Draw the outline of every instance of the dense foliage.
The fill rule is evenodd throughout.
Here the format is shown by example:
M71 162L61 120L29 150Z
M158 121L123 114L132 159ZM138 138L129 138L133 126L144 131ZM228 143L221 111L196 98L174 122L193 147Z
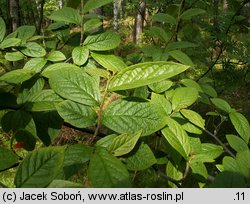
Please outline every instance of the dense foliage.
M43 35L37 35L35 26L23 25L7 36L5 21L0 17L0 49L5 61L13 69L5 68L0 77L0 128L6 141L0 143L0 171L4 173L16 168L14 183L16 187L250 187L250 152L249 148L250 130L249 122L245 116L230 106L227 101L219 97L213 86L215 80L202 76L197 80L189 76L198 72L197 66L213 69L214 65L209 68L208 57L198 42L205 42L206 38L202 36L196 25L204 22L195 19L206 12L201 6L184 10L183 3L172 5L172 13L162 13L153 9L155 15L151 18L156 23L145 31L145 44L136 52L122 58L114 54L121 52L119 46L121 42L120 35L108 29L100 32L97 28L103 24L98 15L88 15L90 11L112 2L112 0L89 0L78 9L67 7L51 12L47 17L55 23L50 24ZM219 53L214 48L215 63L221 58L223 65L230 64L231 54L243 51L232 46L233 36L225 38L236 19L238 13L228 13L230 22L217 26L216 29L226 28L218 33L212 41L218 44ZM67 128L84 132L84 136L66 144L61 141L62 133L70 137L72 132L63 132ZM247 50L242 57L241 61L248 60ZM213 33L215 28L207 24L209 32ZM0 181L0 186L6 187L4 182ZM198 58L197 52L202 53Z

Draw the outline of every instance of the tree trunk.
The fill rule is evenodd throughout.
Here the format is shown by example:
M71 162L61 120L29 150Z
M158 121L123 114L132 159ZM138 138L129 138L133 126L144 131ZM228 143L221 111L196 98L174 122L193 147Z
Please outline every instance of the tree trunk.
M228 1L227 0L223 0L223 13L226 14L227 13L228 5Z
M118 1L120 0L114 0L113 3L113 10L114 22L113 20L114 31L118 31L118 10L119 4L118 6L119 2Z
M38 34L42 34L41 33L43 22L43 16L44 8L45 0L41 0L40 4L41 2L39 13L39 18L37 32Z
M20 17L19 4L19 0L9 0L8 3L9 10L10 20L11 28L11 32L15 31L20 25Z
M57 3L60 10L63 6L63 0L58 0Z
M146 1L144 0L139 0L139 4L137 8L137 14L135 18L134 29L134 42L137 44L141 44L142 41L141 36L143 29L143 25L145 17L146 3Z
M124 10L125 4L125 0L120 0L120 8L119 6L120 19L123 19L124 17Z
M214 25L217 29L218 22L218 18L219 4L219 0L214 0L213 2L214 6L213 4L214 8Z

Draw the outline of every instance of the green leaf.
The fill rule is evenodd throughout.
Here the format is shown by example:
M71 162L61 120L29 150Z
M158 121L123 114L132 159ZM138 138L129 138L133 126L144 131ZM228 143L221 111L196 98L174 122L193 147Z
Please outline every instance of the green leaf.
M114 91L121 90L125 90L135 88L142 86L147 85L164 80L179 74L185 71L189 67L184 65L170 62L145 62L147 63L142 63L130 66L120 71L111 81L109 85L109 90Z
M42 57L46 55L46 51L45 50L42 46L37 43L33 42L29 42L25 44L25 46L26 48L22 50L22 53L27 56L32 57Z
M79 183L77 183L65 180L54 180L46 187L49 188L82 188L83 186L83 184Z
M176 180L179 180L183 178L183 174L178 168L176 164L175 165L170 161L168 161L166 168L166 175ZM175 184L170 181L167 183L173 188L178 187Z
M17 131L21 129L24 129L31 133L34 136L36 136L36 129L34 121L30 114L22 110L18 110L16 111L11 111L7 113L2 117L2 122L1 120L2 127L5 132L9 132L11 129L14 133Z
M48 61L43 58L33 58L31 59L24 65L23 69L31 70L37 73L41 72L44 66L45 66L47 62Z
M167 123L168 127L163 129L162 132L162 133L171 146L176 150L187 160L191 152L191 147L187 133L185 131L179 123L172 119L168 117L167 119Z
M2 17L0 17L0 42L4 39L6 32L6 26L4 21Z
M89 49L87 47L83 46L81 47L75 47L72 52L72 56L74 64L81 66L81 65L86 64L84 63L88 60L89 54Z
M197 47L197 45L193 43L185 41L180 41L178 42L172 42L167 45L166 51L168 51L180 49L193 47Z
M4 148L1 145L0 147L0 153L1 157L0 164L0 170L3 170L8 168L15 164L18 160L18 156L12 151L8 149ZM1 21L1 17L0 19Z
M234 126L234 127L238 133L245 141L247 143L249 142L250 134L250 128L249 123L245 117L245 115L244 117L241 113L235 112L233 112L229 114L230 119L232 123Z
M19 84L24 82L25 81L29 80L35 73L33 71L24 69L19 69L15 70L8 72L0 77L0 81L3 81L10 84Z
M52 181L53 181L60 171L62 169L64 157L64 147L50 147L46 148L42 148L38 150L34 151L26 156L24 160L19 167L17 171L15 179L15 183L16 187L21 188L36 188L34 187L41 188L45 187Z
M145 32L148 34L152 37L155 37L160 39L161 41L166 43L167 42L171 39L171 34L166 32L163 28L156 26L152 26L149 31Z
M99 34L94 35L90 35L85 39L84 44L86 46L91 50L96 51L104 51L113 49L117 47L120 43L120 39L119 35L113 32L107 31L106 32Z
M95 146L100 147L102 147L106 149L110 146L114 139L115 138L118 136L115 134L110 134L112 135L108 135L102 138L95 143Z
M183 12L181 16L179 17L184 20L188 20L195 16L206 13L206 11L202 9L196 8L192 8L194 9L189 9Z
M65 56L62 52L58 51L57 51L53 50L55 51L50 52L47 58L47 60L54 62L61 61L65 60L66 58Z
M202 89L204 93L212 97L217 97L218 96L216 91L211 85L205 84L200 84L200 86Z
M140 131L134 134L123 134L118 136L113 139L111 144L109 147L109 152L110 152L115 156L121 156L126 154L130 152L135 146L141 135L142 131Z
M183 129L187 132L195 134L202 134L202 130L201 130L197 127L191 123L190 122L186 122L188 123L182 124Z
M195 88L187 87L176 88L173 94L172 103L172 107L174 111L177 111L181 109L186 108L191 105L197 100L199 95L197 90Z
M97 148L95 152L90 161L89 168L89 178L92 185L92 187L99 188L109 188L113 187L114 188L121 187L125 188L126 187L130 187L131 183L129 173L126 168L124 164L118 159L112 155L109 154L105 149L101 148Z
M29 80L22 83L21 88L19 91L19 93L17 99L17 103L19 104L23 104L30 100L36 93L41 91L43 89L45 82L46 81L42 78L40 78L34 77Z
M93 0L88 0L84 6L83 9L84 12L87 12L96 8L102 7L103 6L112 2L114 0L97 0L99 1Z
M125 161L128 170L138 171L142 170L147 169L153 165L157 163L157 161L152 151L148 145L143 143L139 146L139 148L132 156L128 157Z
M120 71L121 70L127 67L127 66L123 61L122 59L114 55L107 54L91 53L91 55L99 64L105 68L114 72Z
M65 69L78 69L76 70L80 69L76 66L72 64L68 63L56 63L51 65L50 65L47 67L45 69L42 73L42 76L49 78L50 74L52 74L58 70Z
M36 29L35 26L31 26L26 25L18 27L16 31L17 35L17 39L18 38L22 40L22 43L24 43L35 34Z
M226 138L230 146L237 152L244 151L244 150L248 150L248 146L244 140L243 140L239 137L235 135L226 135Z
M192 123L197 126L203 129L205 129L205 121L199 114L194 111L186 109L183 109L180 111L182 115Z
M177 24L176 23L176 19L172 16L168 14L164 13L158 13L156 14L152 17L153 22L154 21L168 23L169 23L173 25Z
M65 121L74 126L79 128L83 128L95 125L95 124L97 121L97 117L96 113L91 107L81 104L79 104L69 100L67 100L60 103L56 106L56 108L59 114Z
M17 131L14 135L15 138L17 142L22 142L24 144L23 148L28 151L30 151L34 150L36 143L36 138L29 132L25 130L21 129Z
M49 83L52 89L59 95L64 98L69 99L73 101L87 105L98 105L100 101L100 97L99 86L98 82L92 77L87 74L82 70L79 68L64 67L66 68L55 70L50 73L49 79Z
M226 112L226 113L230 113L232 110L230 106L225 100L218 98L212 98L211 101L216 107Z
M194 65L192 61L189 57L188 55L187 55L183 52L179 50L172 50L174 51L170 51L168 52L170 56L171 56L175 59L181 63L182 63L189 66L193 67Z
M228 156L226 156L224 157L222 162L224 171L227 171L235 173L239 173L240 171L237 161L233 158Z
M203 92L203 91L200 85L195 81L191 79L182 79L180 82L187 87L192 87L197 89L197 91L202 92Z
M245 183L245 178L241 175L233 172L227 171L220 173L219 175L215 177L215 179L211 185L208 187L213 188L247 188L246 181Z
M148 85L151 90L152 90L156 93L161 93L169 89L173 84L173 82L169 80L162 80L162 81L154 83Z
M25 107L27 110L35 112L36 111L47 111L56 110L56 104L62 101L62 97L61 99L54 91L50 89L46 89L38 92L32 96L29 100L29 101L25 106Z
M240 173L246 177L244 178L249 178L250 166L250 151L248 148L247 150L238 152L236 156L236 161L240 170Z
M20 44L21 40L17 38L10 38L3 40L0 44L0 49L10 48L11 47L18 46Z
M11 52L9 52L4 55L6 56L4 56L7 61L18 61L24 59L24 55L20 52L19 51L15 52L9 53Z
M32 115L34 119L37 131L37 134L40 139L43 143L44 145L49 146L59 134L61 131L63 123L63 121L56 111L49 111L45 112L36 112L32 113Z
M88 32L97 28L101 26L102 24L102 22L98 19L91 19L87 21L84 23L84 29L83 27L84 31L84 32Z
M59 10L51 12L53 13L48 17L51 19L55 21L60 21L68 23L72 23L78 25L80 25L81 21L81 17L79 13L78 14L77 10L69 7L65 7Z
M82 164L90 160L91 157L93 153L93 148L85 145L83 144L76 144L68 146L66 150L65 151L64 166L69 166L78 164Z
M126 100L120 100L117 100L108 106L104 111L102 115L102 124L111 129L119 133L125 133L132 134L141 130L143 130L142 135L149 135L161 129L165 124L164 119L162 115L159 111L156 106L148 102L138 102Z
M194 162L196 163L192 163L191 162L190 167L192 171L192 174L197 174L201 176L205 179L207 180L208 176L208 174L206 166L201 162Z
M171 103L162 95L153 93L151 95L151 102L153 103L161 109L161 112L165 114L163 115L170 115L172 111Z

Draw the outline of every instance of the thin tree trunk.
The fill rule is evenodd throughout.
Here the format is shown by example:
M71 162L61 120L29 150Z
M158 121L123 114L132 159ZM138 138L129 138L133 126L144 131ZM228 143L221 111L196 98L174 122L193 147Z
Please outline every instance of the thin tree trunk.
M143 29L143 23L145 18L146 2L145 0L139 0L139 6L137 8L137 14L135 18L134 29L134 42L137 44L141 44L142 41L141 36Z
M59 8L61 9L63 6L63 0L58 0L57 3Z
M218 18L219 4L219 0L215 0L213 1L214 11L214 26L217 27L218 23Z
M119 22L118 17L118 10L119 4L118 6L119 2L118 1L120 0L114 0L113 3L113 10L114 22L113 20L114 31L118 31L118 20Z
M38 24L37 33L40 34L42 29L43 20L43 16L44 8L45 0L41 0L41 2L39 14L39 20Z
M119 11L120 15L120 19L123 19L124 17L124 12L125 0L120 0L120 6Z
M227 13L228 5L228 1L227 0L223 0L223 13L226 14Z
M9 0L9 11L11 23L11 32L15 31L20 25L20 19L19 4L19 0Z

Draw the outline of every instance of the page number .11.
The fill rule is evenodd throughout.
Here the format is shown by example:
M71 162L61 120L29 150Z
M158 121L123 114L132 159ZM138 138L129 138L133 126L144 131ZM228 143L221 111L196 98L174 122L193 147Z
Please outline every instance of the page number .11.
M233 200L240 200L244 201L245 199L245 193L243 192L237 192L236 194L236 198Z

